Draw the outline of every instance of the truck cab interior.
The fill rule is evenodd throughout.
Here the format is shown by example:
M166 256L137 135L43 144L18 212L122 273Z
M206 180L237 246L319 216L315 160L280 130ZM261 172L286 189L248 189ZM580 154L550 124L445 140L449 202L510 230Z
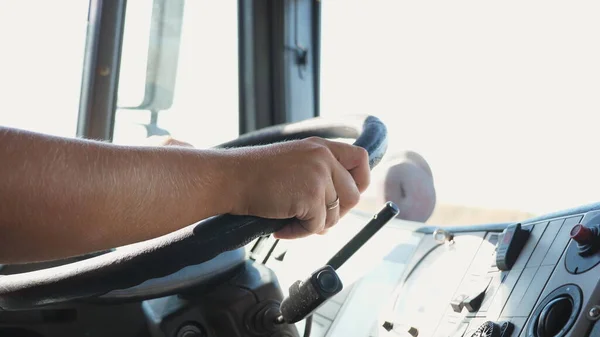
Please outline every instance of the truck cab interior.
M0 30L3 106L0 125L69 137L80 137L127 145L143 143L153 136L172 136L200 147L240 147L315 136L351 142L366 149L374 177L387 175L392 161L410 162L422 170L396 185L400 198L376 188L329 233L292 241L278 240L271 235L288 221L229 215L212 217L156 239L63 260L0 266L0 336L271 337L573 337L600 336L600 206L597 195L596 124L591 122L600 105L596 98L600 85L600 48L593 42L599 28L596 3L411 3L364 0L237 0L57 1L11 0L0 3ZM463 208L447 213L451 204L491 209L513 209L513 213L484 212L468 220ZM425 195L436 200L435 211L424 206Z

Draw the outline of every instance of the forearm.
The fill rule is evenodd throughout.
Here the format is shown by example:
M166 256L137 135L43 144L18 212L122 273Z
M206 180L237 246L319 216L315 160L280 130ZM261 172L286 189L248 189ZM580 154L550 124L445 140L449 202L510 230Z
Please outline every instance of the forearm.
M210 150L203 151L181 148L122 147L98 142L71 140L0 128L0 226L0 262L21 262L59 258L123 245L159 236L211 216L229 212L233 198L224 191L231 191L224 153Z

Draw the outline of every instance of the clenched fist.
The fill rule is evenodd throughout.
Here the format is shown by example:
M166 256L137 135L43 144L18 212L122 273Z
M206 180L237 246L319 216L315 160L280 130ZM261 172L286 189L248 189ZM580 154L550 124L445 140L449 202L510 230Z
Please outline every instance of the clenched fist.
M235 179L238 185L237 202L233 205L232 214L256 216L266 218L296 218L298 222L283 228L275 237L287 239L303 237L315 233L322 233L332 226L353 207L359 202L360 195L368 187L370 180L370 173L367 153L363 148L343 143L313 137L303 140L286 142L262 146L227 150L228 156L236 174Z

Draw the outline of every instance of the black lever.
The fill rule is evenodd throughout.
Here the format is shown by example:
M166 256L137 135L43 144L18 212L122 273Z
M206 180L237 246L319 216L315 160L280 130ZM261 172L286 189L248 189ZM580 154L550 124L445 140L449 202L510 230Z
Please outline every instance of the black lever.
M292 324L297 322L312 314L316 310L328 299L339 293L343 289L343 285L336 271L340 267L355 253L376 233L387 223L399 214L399 209L393 202L387 202L383 209L373 217L365 227L358 233L339 251L331 258L325 266L312 273L310 277L303 281L297 281L289 287L289 297L283 300L280 307L281 312L281 316L277 318L277 323L285 323Z
M330 266L336 270L338 269L353 255L376 233L391 220L398 215L400 211L397 205L392 202L387 202L381 211L373 217L365 227L358 233L342 248L330 259L326 265Z

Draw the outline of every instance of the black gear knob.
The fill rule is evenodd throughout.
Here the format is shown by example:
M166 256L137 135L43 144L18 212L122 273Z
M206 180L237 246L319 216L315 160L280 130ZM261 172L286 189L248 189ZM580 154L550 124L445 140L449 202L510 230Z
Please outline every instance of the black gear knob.
M342 282L334 269L330 266L324 266L313 273L310 277L303 281L297 281L289 287L289 296L280 304L281 315L285 322L290 323L296 323L311 314L316 310L328 299L340 292L343 288Z
M328 299L340 292L343 288L343 284L336 272L346 261L386 224L401 212L398 207L392 202L387 202L383 208L372 218L362 230L358 233L328 261L325 266L312 273L310 277L303 281L297 281L290 286L288 298L284 299L280 307L281 315L276 321L280 323L295 323L303 319L311 314L317 309Z

